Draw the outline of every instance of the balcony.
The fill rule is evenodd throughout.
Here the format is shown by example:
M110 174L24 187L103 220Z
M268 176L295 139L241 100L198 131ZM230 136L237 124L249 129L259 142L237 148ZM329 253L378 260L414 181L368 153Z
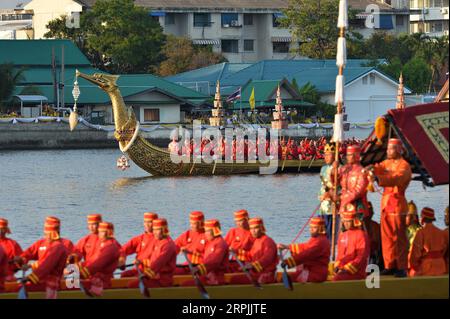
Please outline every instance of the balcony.
M431 8L417 9L413 11L414 13L410 15L410 21L412 22L425 21L444 20L448 20L449 18L449 7L443 7L441 8Z

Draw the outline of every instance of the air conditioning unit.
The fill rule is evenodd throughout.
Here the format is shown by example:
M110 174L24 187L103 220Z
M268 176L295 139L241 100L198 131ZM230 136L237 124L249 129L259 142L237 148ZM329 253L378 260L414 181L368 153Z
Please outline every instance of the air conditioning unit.
M234 20L232 21L231 22L231 26L235 27L239 26L239 21L235 20Z

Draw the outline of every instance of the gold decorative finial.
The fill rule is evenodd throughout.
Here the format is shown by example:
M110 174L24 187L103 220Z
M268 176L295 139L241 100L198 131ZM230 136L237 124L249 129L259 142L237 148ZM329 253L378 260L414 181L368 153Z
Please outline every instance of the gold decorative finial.
M214 101L214 109L212 109L212 115L210 118L210 125L213 126L224 126L224 113L222 105L220 90L220 83L221 82L217 81L216 90Z
M396 109L403 109L405 108L404 95L404 91L403 76L402 71L399 78L399 84L397 98Z

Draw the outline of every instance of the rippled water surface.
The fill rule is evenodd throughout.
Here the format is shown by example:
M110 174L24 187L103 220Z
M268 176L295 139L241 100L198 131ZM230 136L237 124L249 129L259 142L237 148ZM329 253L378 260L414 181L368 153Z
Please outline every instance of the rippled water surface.
M188 213L193 210L203 210L208 218L219 218L225 232L233 223L232 212L245 207L253 215L263 216L269 234L278 242L290 242L317 206L317 195L320 185L318 174L293 174L261 176L257 175L233 176L154 178L132 163L129 170L122 172L116 168L116 159L122 154L116 149L103 150L35 151L0 152L0 216L9 219L13 238L18 239L22 246L26 247L41 236L45 215L56 215L62 219L62 235L75 241L86 234L85 216L89 213L102 213L105 220L113 222L116 228L116 238L122 243L142 231L142 212L154 211L168 219L172 237L175 237L188 228ZM448 186L423 189L420 182L412 182L407 192L408 199L413 199L421 209L426 204L436 209L438 219L437 226L443 227L443 212L449 201ZM377 209L380 201L380 194L374 193L368 196ZM307 229L301 238L306 239ZM379 215L376 208L376 220Z

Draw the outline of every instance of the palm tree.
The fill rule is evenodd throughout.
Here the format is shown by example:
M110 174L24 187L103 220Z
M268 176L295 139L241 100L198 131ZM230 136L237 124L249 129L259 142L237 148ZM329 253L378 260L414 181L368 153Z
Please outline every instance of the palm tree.
M16 70L13 64L9 63L0 64L0 109L2 109L4 103L9 101L13 93L15 88L20 82L24 80L24 69L20 69Z

